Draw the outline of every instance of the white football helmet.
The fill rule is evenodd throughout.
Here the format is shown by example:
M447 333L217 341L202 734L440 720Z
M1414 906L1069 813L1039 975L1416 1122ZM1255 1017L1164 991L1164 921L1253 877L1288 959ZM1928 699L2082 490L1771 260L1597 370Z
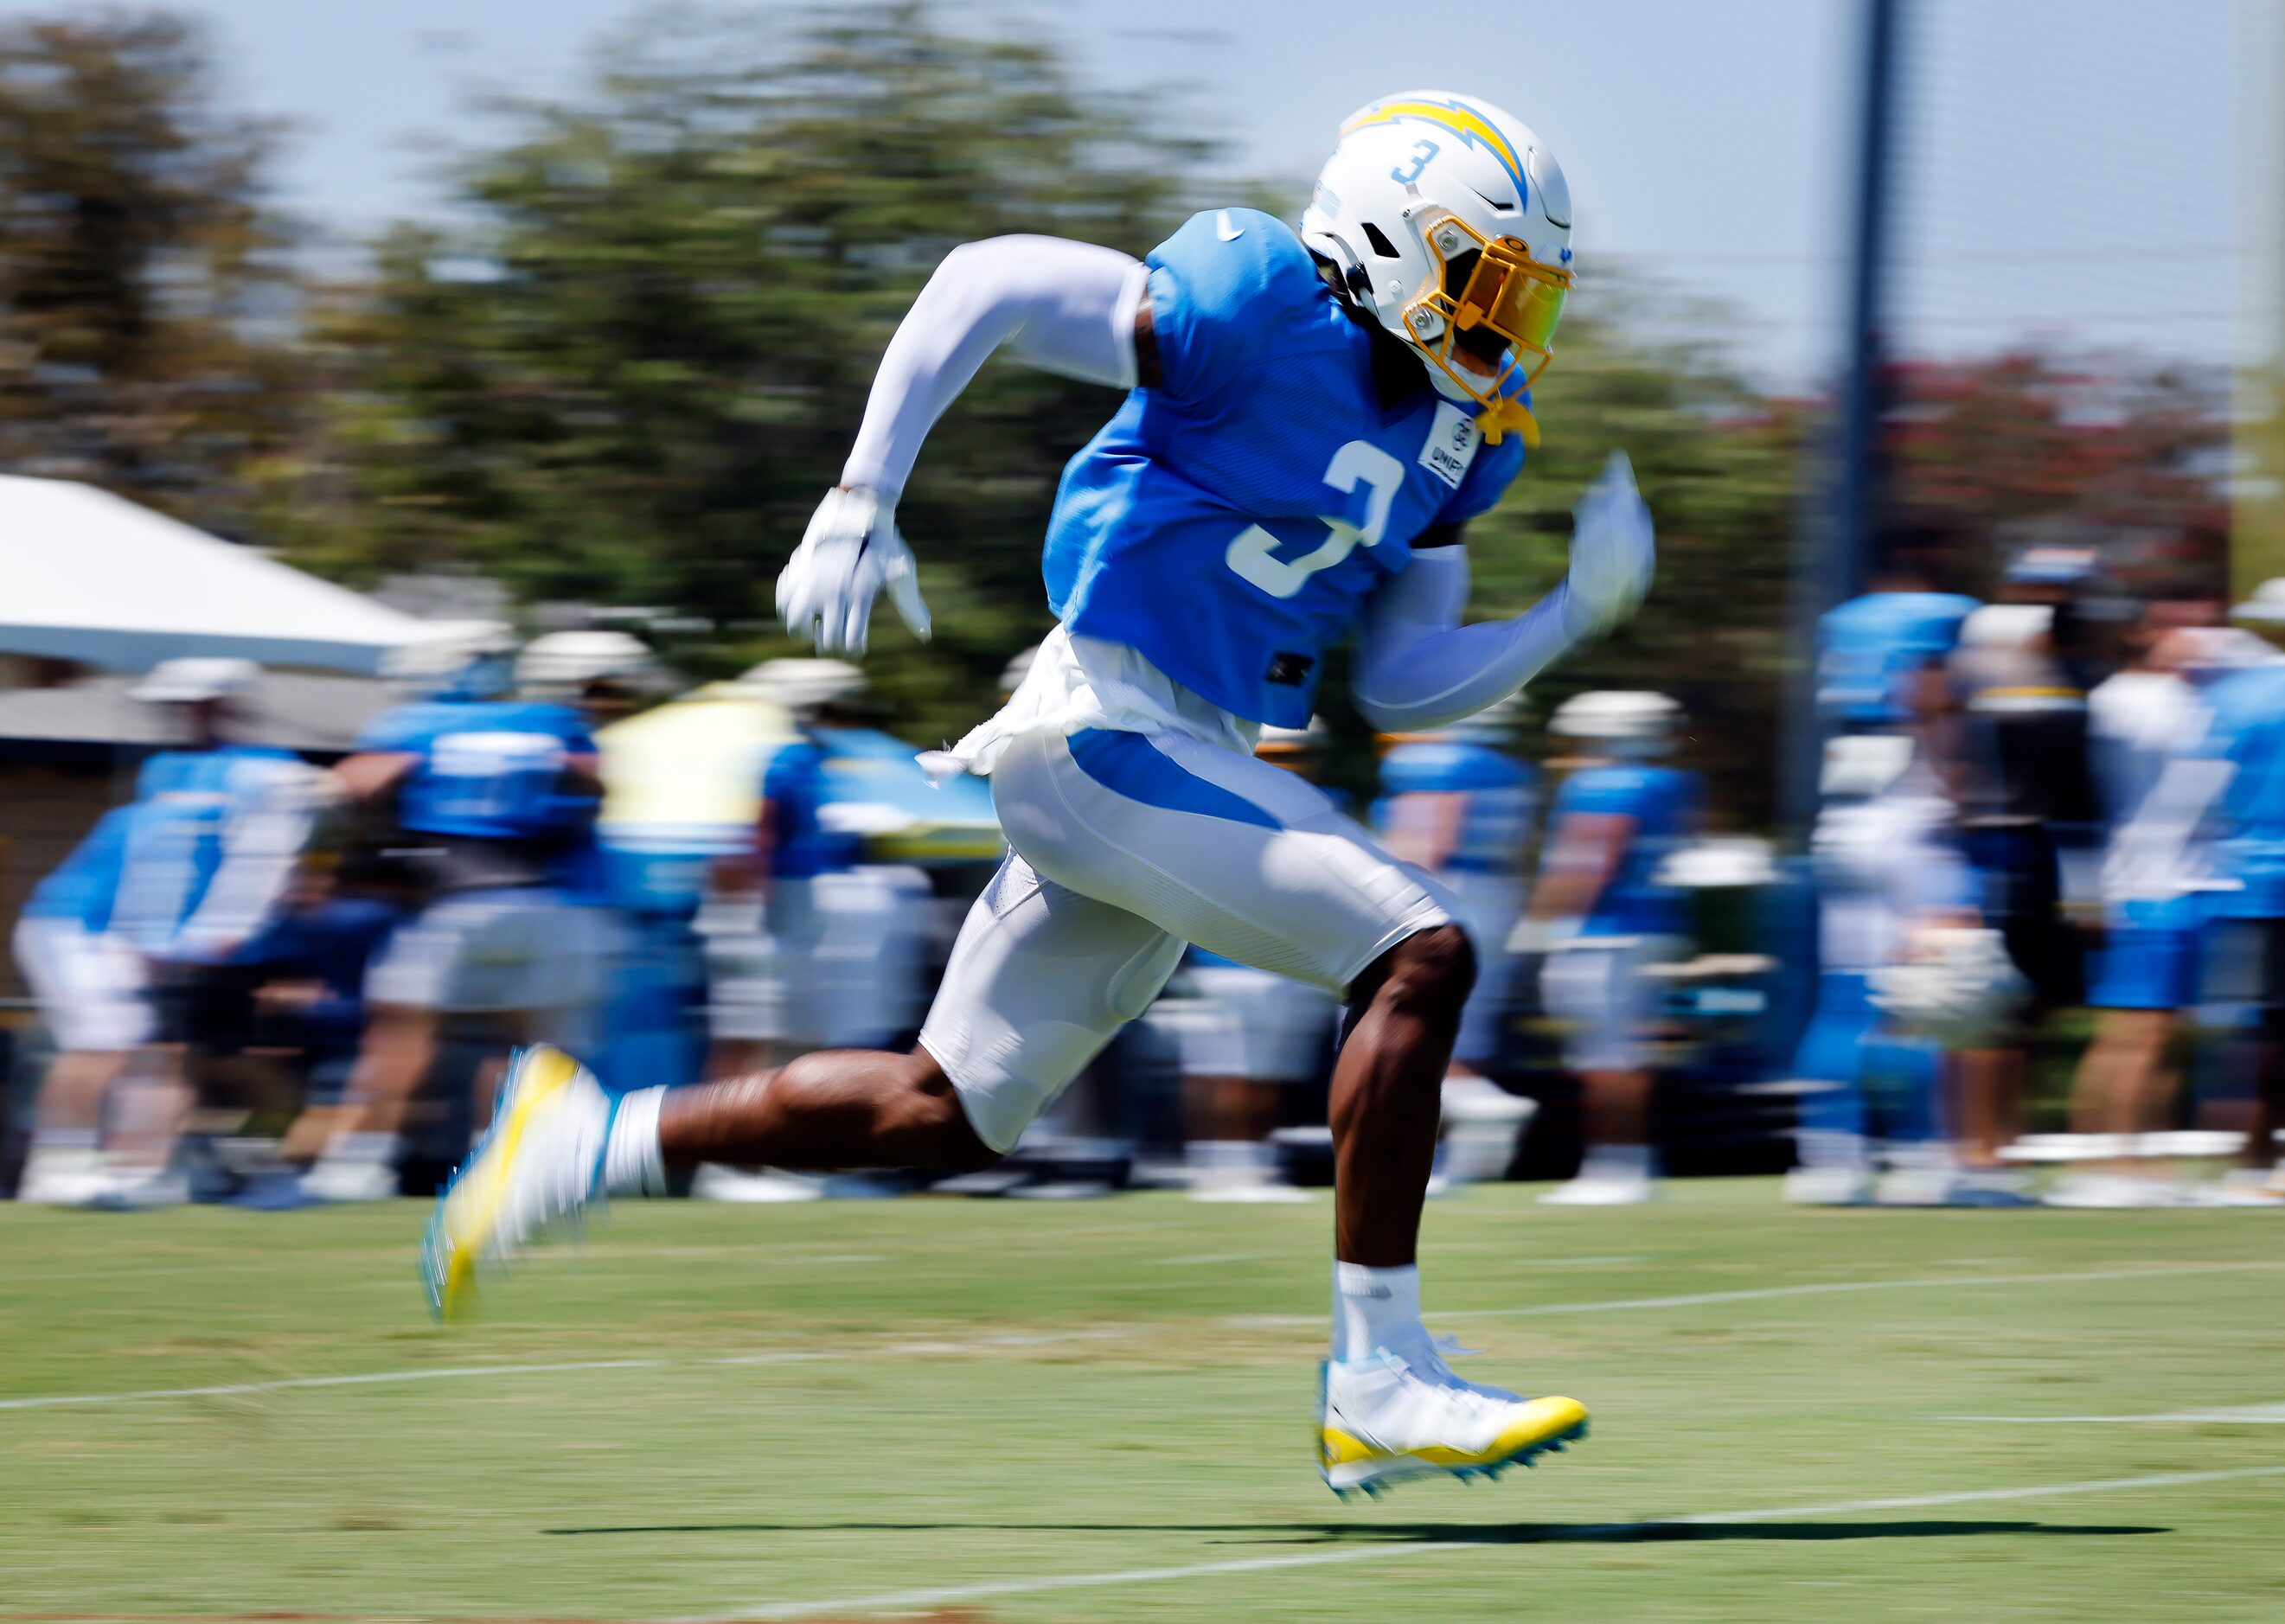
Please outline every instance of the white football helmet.
M648 686L659 675L651 653L640 640L624 632L604 629L551 632L531 641L516 659L515 674L518 685L534 698L577 698L590 683L614 682L633 686Z
M1684 719L1682 707L1669 696L1653 692L1606 690L1579 694L1559 706L1548 723L1549 732L1562 737L1594 741L1600 753L1632 757L1652 757L1665 753L1676 744Z
M1347 119L1302 221L1303 241L1335 266L1351 296L1386 330L1419 350L1440 392L1456 402L1474 402L1486 440L1496 443L1508 428L1537 438L1529 412L1513 397L1549 364L1551 341L1572 283L1571 209L1566 181L1552 155L1528 127L1487 101L1426 90L1375 101Z

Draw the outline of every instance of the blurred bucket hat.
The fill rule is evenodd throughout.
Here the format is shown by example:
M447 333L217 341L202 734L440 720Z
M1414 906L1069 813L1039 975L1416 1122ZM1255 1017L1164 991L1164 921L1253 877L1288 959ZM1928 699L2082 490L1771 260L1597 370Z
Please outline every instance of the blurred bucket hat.
M247 691L260 679L261 667L253 661L233 657L185 657L163 661L130 691L130 697L149 703L191 703L232 698Z

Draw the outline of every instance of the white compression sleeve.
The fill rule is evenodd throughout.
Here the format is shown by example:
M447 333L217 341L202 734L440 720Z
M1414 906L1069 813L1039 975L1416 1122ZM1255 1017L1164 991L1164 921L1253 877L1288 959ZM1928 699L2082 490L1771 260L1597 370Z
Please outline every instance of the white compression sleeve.
M1022 235L996 238L956 247L940 264L893 336L878 369L860 429L842 475L843 485L870 490L886 501L897 499L929 430L993 352L1005 344L1019 359L1047 371L1124 389L1135 384L1135 320L1147 281L1147 267L1113 249L1054 238Z
M1415 555L1407 569L1379 589L1367 607L1353 663L1352 696L1363 717L1379 732L1420 731L1447 725L1506 698L1588 633L1591 625L1569 605L1567 587L1559 586L1524 615L1512 619L1460 625L1459 617L1468 596L1468 570L1464 550L1457 545L1425 550Z

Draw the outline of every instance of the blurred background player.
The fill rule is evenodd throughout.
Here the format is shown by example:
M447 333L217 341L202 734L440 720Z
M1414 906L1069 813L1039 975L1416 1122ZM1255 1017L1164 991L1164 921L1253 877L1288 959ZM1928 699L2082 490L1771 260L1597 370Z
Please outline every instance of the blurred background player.
M1440 731L1395 739L1381 761L1380 797L1373 808L1373 825L1394 854L1433 874L1454 898L1480 955L1479 977L1465 1008L1441 1094L1444 1134L1438 1171L1448 1185L1502 1179L1536 1109L1535 1102L1508 1093L1488 1079L1502 1050L1512 997L1514 961L1507 947L1523 910L1525 859L1537 808L1535 769L1510 752L1524 705L1519 694Z
M1695 773L1654 763L1675 749L1683 717L1678 703L1659 694L1605 690L1567 700L1551 718L1549 730L1579 752L1575 765L1554 796L1529 915L1548 952L1542 975L1543 1005L1565 1029L1565 1061L1582 1089L1585 1149L1577 1175L1541 1198L1557 1204L1622 1204L1649 1200L1655 1192L1656 1170L1650 1134L1653 1081L1649 1042L1657 994L1647 968L1680 957L1690 929L1684 897L1659 877L1664 859L1696 829L1701 793Z
M2206 691L2212 718L2201 754L2220 765L2214 780L2217 868L2223 885L2212 893L2206 997L2248 1012L2244 1036L2232 1047L2252 1097L2244 1147L2244 1166L2226 1177L2221 1192L2224 1200L2249 1204L2285 1204L2285 1164L2281 1164L2276 1134L2285 1125L2285 660L2273 656L2221 678ZM2272 579L2232 610L2233 620L2273 643L2285 637L2285 579Z
M714 859L698 928L706 944L711 1047L705 1069L708 1078L733 1076L778 1064L832 1042L836 1005L825 958L826 922L819 883L853 868L860 847L855 838L827 828L828 751L819 729L864 691L863 674L845 661L780 658L754 668L743 681L786 711L797 736L773 749L760 767L759 797L750 840L742 851ZM697 1170L692 1193L705 1199L743 1201L806 1199L821 1192L821 1180L708 1165Z
M2102 945L2094 961L2086 1001L2097 1013L2094 1036L2080 1060L2073 1085L2072 1119L2075 1132L2100 1139L2114 1153L2098 1165L2065 1174L2046 1197L2050 1204L2093 1207L2168 1206L2185 1198L2182 1187L2153 1175L2139 1149L2143 1138L2171 1127L2180 1078L2175 1054L2181 1009L2196 1000L2201 916L2205 902L2198 818L2182 815L2173 768L2206 733L2210 720L2203 696L2185 671L2198 661L2198 627L2213 611L2204 600L2160 600L2147 605L2129 637L2130 663L2088 693L2088 729L2092 766L2108 830L2101 862Z
M2030 548L2009 561L1998 601L1978 609L1964 623L1951 668L1959 699L1959 752L1950 764L1963 848L1978 877L1977 909L1986 926L1997 930L2030 992L2018 1022L1993 1034L1995 1042L1957 1054L1952 1065L1952 1137L1962 1168L1991 1198L2029 1198L2023 1181L2006 1167L1999 1152L2020 1134L2030 1032L2051 1012L2079 1004L2084 995L2083 944L2065 909L2067 866L2077 894L2090 892L2098 812L2088 762L2086 693L2087 637L2077 599L2095 574L2093 555L2081 548Z
M94 1204L127 1207L172 1204L191 1194L190 1172L173 1157L179 1134L202 1089L232 1081L202 1064L216 1049L206 1024L223 1008L232 959L276 914L313 823L312 772L288 750L235 742L232 734L261 672L252 662L226 657L164 661L130 692L137 700L161 708L184 747L163 751L144 763L128 819L109 929L141 959L153 1004L153 1045L114 1091L114 1134L104 1186L87 1198Z
M1204 1007L1184 1031L1181 1057L1186 1158L1192 1199L1213 1202L1305 1201L1310 1197L1281 1177L1271 1140L1288 1090L1316 1081L1323 1074L1340 1015L1339 1000L1325 989L1193 948L1187 956L1190 978ZM1257 757L1313 783L1318 781L1326 730L1314 717L1304 728L1264 727L1255 751Z
M425 1087L469 1097L479 1126L487 1115L496 1065L512 1047L540 1040L593 1042L606 992L610 920L599 897L592 838L601 786L587 707L614 716L650 673L648 651L624 632L561 632L537 639L516 659L516 678L535 699L435 699L376 720L365 748L335 770L358 799L395 796L395 820L415 858L427 898L416 916L396 932L366 981L367 1026L340 1122L304 1187L326 1201L375 1199L396 1194L411 1107Z
M63 863L39 882L28 898L12 937L15 957L56 1051L36 1095L32 1141L17 1193L20 1201L74 1205L96 1195L105 1185L99 1145L103 1109L110 1087L153 1029L143 959L109 930L133 807L107 812Z
M1943 1058L1931 1045L1898 1033L1871 1000L1871 973L1897 956L1911 924L1930 908L1956 908L1963 900L1953 807L1936 766L1952 704L1944 665L1976 600L1932 588L1947 556L1946 537L1930 527L1900 526L1887 534L1871 591L1827 612L1819 623L1818 710L1828 733L1810 852L1818 904L1818 977L1814 1009L1792 1066L1801 1085L1795 1167L1786 1182L1789 1200L1842 1205L1871 1199L1875 1161L1871 1135L1877 1105L1882 1137L1911 1157L1933 1154Z

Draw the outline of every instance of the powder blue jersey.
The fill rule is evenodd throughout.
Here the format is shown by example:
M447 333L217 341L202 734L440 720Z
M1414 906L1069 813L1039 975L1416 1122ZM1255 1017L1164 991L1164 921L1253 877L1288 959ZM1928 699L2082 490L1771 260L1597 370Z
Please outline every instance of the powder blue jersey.
M1649 765L1617 765L1581 769L1566 781L1550 808L1551 829L1571 813L1629 817L1634 824L1617 868L1582 927L1586 935L1677 935L1686 933L1688 921L1680 892L1656 878L1663 860L1691 831L1700 798L1698 775L1683 770Z
M1979 606L1975 599L1957 594L1919 592L1885 592L1865 594L1832 608L1820 619L1818 696L1820 710L1834 720L1855 726L1881 726L1908 722L1903 682L1913 671L1948 655L1958 641L1961 623Z
M593 825L596 807L593 795L566 792L561 781L571 757L594 755L596 748L582 716L569 707L536 702L416 704L368 731L375 744L362 747L414 754L420 757L399 794L399 821L410 832L483 840L523 841L573 836Z
M1372 335L1344 313L1293 231L1270 215L1236 208L1197 215L1149 256L1149 294L1162 386L1133 390L1112 419L1065 468L1046 541L1043 567L1051 606L1072 632L1132 647L1168 676L1227 711L1268 725L1306 726L1325 652L1344 636L1371 592L1409 563L1411 542L1430 525L1463 521L1493 507L1524 461L1519 434L1486 446L1468 408L1445 402L1425 381L1386 408L1375 382Z
M136 802L128 811L110 923L139 951L153 957L171 957L178 948L182 928L200 907L223 863L234 821L272 805L282 781L301 775L301 764L290 751L265 747L226 746L209 750L166 752L150 757L138 774Z
M1511 873L1518 871L1535 801L1535 774L1532 767L1486 745L1444 740L1429 740L1399 745L1384 758L1381 773L1382 798L1373 808L1372 826L1386 832L1395 812L1396 798L1409 794L1456 795L1464 797L1458 836L1449 866L1457 872Z
M34 887L22 910L26 918L71 920L93 933L108 928L122 869L134 808L122 806L108 812L61 863Z
M2204 693L2211 712L2204 753L2227 760L2234 769L2223 795L2220 811L2221 836L2214 850L2225 877L2237 882L2239 889L2218 895L2214 909L2227 917L2285 918L2285 662L2242 670L2212 684Z

